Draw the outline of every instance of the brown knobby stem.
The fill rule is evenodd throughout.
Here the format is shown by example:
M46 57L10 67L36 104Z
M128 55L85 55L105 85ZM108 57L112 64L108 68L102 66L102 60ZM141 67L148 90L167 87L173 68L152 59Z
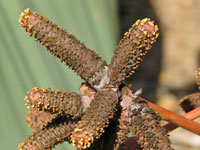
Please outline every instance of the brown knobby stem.
M31 12L30 9L26 9L21 15L19 21L21 25L25 30L27 32L31 35L29 36L34 36L36 41L39 41L41 45L44 45L49 52L53 55L59 58L61 62L63 62L69 67L77 73L80 77L86 81L90 81L89 83L92 85L98 85L101 79L101 76L103 76L106 63L96 52L90 49L86 48L86 46L77 39L74 35L70 34L65 30L57 27L57 25L53 23L47 18L35 12Z
M113 141L114 149L117 149L122 142L127 138L128 126L131 123L135 136L142 148L147 149L171 149L169 140L166 133L159 124L160 117L153 110L148 102L134 98L134 94L127 88L122 93L122 97L125 96L121 102L122 111L117 115L119 100L121 94L118 87L125 77L129 77L138 67L144 56L158 37L158 27L149 19L138 20L124 36L120 42L111 61L109 68L105 61L97 54L93 51L89 49L75 37L64 30L58 27L45 17L27 9L22 14L19 21L23 28L32 36L43 45L44 45L49 52L58 58L73 70L93 88L97 91L92 91L88 88L83 86L80 88L82 96L72 92L51 91L50 89L44 89L34 88L25 99L27 100L27 105L31 106L33 109L46 111L62 117L69 117L64 115L70 114L70 118L64 118L63 121L59 117L56 123L52 119L51 123L36 132L34 132L19 145L20 150L35 149L48 149L65 140L71 141L79 148L85 149L94 144L104 143L96 149L102 149L102 145L105 146L106 137L111 136L110 131L114 131L116 136ZM155 107L164 119L174 120L174 113L164 112L157 107ZM33 112L29 117L33 124L41 120L43 116L40 119L39 111L34 116ZM34 123L34 117L39 117ZM197 72L197 85L199 80ZM77 117L82 117L79 122ZM192 129L196 127L194 122ZM67 100L72 98L72 102ZM87 109L83 115L84 109ZM105 131L109 128L109 132ZM77 119L72 121L72 118ZM186 121L178 116L182 120Z
M116 135L116 140L115 138L113 145L114 143L114 147L113 150L118 150L119 146L124 142L126 142L124 141L128 138L129 128L129 123L127 122L127 118L128 118L125 112L123 111L122 111L120 116L118 120L118 124L117 124L115 133Z
M58 116L56 115L58 114L51 114L47 112L35 110L32 110L28 111L26 118L27 125L33 129L33 133L34 132L38 131L44 128L49 123Z
M86 111L79 122L77 123L75 128L71 136L71 140L76 147L84 149L88 147L92 144L94 140L98 139L102 134L104 132L104 128L108 126L109 122L109 119L113 118L114 113L116 106L118 102L118 99L113 91L108 89L109 90L102 91L98 91L95 96L94 100L91 102L90 106Z
M180 99L180 105L185 112L187 112L199 107L200 107L200 92L196 92L198 93L194 93L187 95Z
M133 113L132 122L132 131L134 132L134 136L137 141L143 149L153 149L166 150L170 150L174 149L170 146L170 140L169 142L168 136L165 130L161 127L159 123L161 119L155 112L154 110L144 103L138 102L140 103L134 103L137 104L137 108L132 109Z
M66 140L69 141L69 137L72 131L74 130L75 124L78 121L76 120L67 119L69 120L67 122L63 122L59 124L49 126L48 128L45 128L36 132L34 132L29 136L21 143L18 145L19 150L42 150L47 149L49 150L57 144L66 141Z
M31 106L33 109L46 111L52 113L52 114L69 115L73 117L74 118L79 117L83 112L83 107L81 100L81 96L78 94L74 92L63 92L59 90L52 91L50 88L46 89L35 87L28 92L28 96L25 97L25 99L27 103L26 105L29 107Z
M119 150L138 150L139 148L139 146L134 138L130 138L128 139L127 139L123 145L121 145ZM199 117L200 117L200 107L196 108L193 110L189 112L188 112L185 114L183 116L191 120L195 119ZM167 133L170 132L179 127L179 126L176 125L172 123L169 123L165 125L164 124L163 129L164 127ZM160 107L158 106L153 108L156 110L155 108ZM133 147L136 146L135 148Z
M118 123L117 121L113 121L113 118L109 123L108 127L104 128L104 132L100 137L100 138L94 141L90 146L91 147L86 148L86 150L114 150L114 149L116 145L117 134L116 133L118 126L117 128ZM119 114L115 112L115 113L114 117L114 118L118 116L115 116Z
M139 146L134 138L129 138L129 139L125 141L124 145L120 146L120 149L118 150L139 150L140 146ZM186 113L187 114L185 114L182 116L191 120L193 120L199 117L200 117L200 107L198 107L191 111ZM163 126L163 129L164 127L167 133L168 133L179 127L179 126L176 125L172 123L169 123ZM135 149L134 147L135 145Z
M200 91L200 68L198 68L196 72L196 83Z
M29 110L27 117L26 116L27 124L33 128L33 130L32 134L28 137L19 145L19 149L22 150L36 149L38 150L49 149L49 150L57 144L61 143L66 140L70 142L69 140L69 136L73 130L75 126L75 125L78 121L77 117L76 120L72 120L67 117L69 116L63 116L61 117L59 113L56 113L52 114L48 112L45 112L37 110L31 110L30 112ZM83 95L81 96L81 100L83 99L88 102L86 103L90 106L90 102L94 99L94 91L90 88L84 85L82 85L80 89ZM37 91L42 89L37 88L33 88L34 90L32 91ZM46 95L51 96L51 93ZM88 108L84 106L86 110ZM32 93L33 95L37 93ZM66 120L70 119L69 120L69 121ZM29 94L30 96L30 91ZM62 123L57 123L60 122Z
M132 92L128 87L124 87L123 90L123 94L122 101L124 109L129 116L130 118L129 122L132 130L134 134L134 137L140 145L142 149L152 149L167 150L171 150L174 148L171 148L167 133L165 132L164 128L161 127L159 123L161 119L159 115L150 107L143 101L138 101L139 97L132 93Z
M117 111L115 113L113 118L109 123L108 127L107 127L104 129L105 131L101 136L100 138L96 140L91 144L89 148L85 149L88 150L102 150L102 149L106 150L110 150L110 149L114 150L118 150L119 146L128 138L129 127L128 118L127 114L122 111L122 107L119 103L116 108ZM87 95L94 96L93 93L92 89L86 85L82 85L80 89L82 89L82 94L87 93Z
M200 135L200 124L188 119L187 118L177 114L173 112L163 108L148 101L142 98L139 99L139 100L144 102L152 108L155 109L156 112L160 115L162 119L170 122L176 125L186 129L187 130L188 130L196 134Z
M196 108L193 110L189 112L188 112L182 116L188 119L193 120L199 117L200 117L200 107L199 107L197 108ZM166 132L168 132L172 131L177 128L178 128L178 126L172 123L169 123L163 126L166 130Z
M159 34L158 33L158 26L153 24L155 23L154 22L147 18L141 20L137 20L135 24L133 24L129 31L125 33L116 50L109 66L111 79L110 84L122 83L121 82L126 78L124 77L129 77L131 74L135 72L143 58L148 51L152 46L152 45L156 40Z
M118 150L120 145L122 145L128 137L129 129L128 117L127 117L126 113L122 112L121 108L117 108L119 109L115 112L115 114L113 118L110 122L107 128L105 128L105 131L99 139L92 144L88 150Z

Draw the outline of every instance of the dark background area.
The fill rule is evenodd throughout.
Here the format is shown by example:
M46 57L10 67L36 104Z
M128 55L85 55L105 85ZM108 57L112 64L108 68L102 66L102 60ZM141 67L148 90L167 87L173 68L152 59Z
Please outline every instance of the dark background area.
M148 99L152 101L155 101L156 97L156 93L158 86L158 80L159 74L161 70L162 63L161 58L162 60L162 33L159 32L160 34L158 39L144 59L144 60L138 70L130 78L126 80L126 83L130 84L131 83L134 90L141 88L143 89L143 97ZM159 21L156 15L152 6L148 0L143 0L139 1L135 0L120 0L119 2L120 24L121 37L127 31L136 20L144 18L150 18L155 21L155 25L156 23L160 29Z

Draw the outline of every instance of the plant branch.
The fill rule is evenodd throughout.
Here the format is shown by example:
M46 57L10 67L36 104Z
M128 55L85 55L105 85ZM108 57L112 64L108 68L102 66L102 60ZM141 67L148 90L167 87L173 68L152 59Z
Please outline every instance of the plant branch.
M26 9L21 15L19 21L21 25L30 36L34 36L36 41L39 41L41 45L44 45L49 52L53 55L59 58L61 62L64 62L67 66L73 70L83 79L87 81L91 81L89 82L92 86L93 85L99 84L99 82L101 78L102 72L107 64L106 63L96 52L92 50L87 48L84 43L80 42L74 35L70 34L65 30L61 28L60 28L46 17L35 12L31 12L30 9Z
M200 117L200 107L197 108L189 112L184 114L183 117L187 118L188 119L193 120L199 117ZM178 126L172 123L169 123L163 126L166 130L166 132L168 132L172 131L178 127Z
M128 87L124 87L122 90L122 100L121 104L123 109L128 115L130 119L126 121L130 123L131 128L134 133L134 137L140 145L142 149L150 149L169 150L173 150L174 149L170 146L170 142L168 138L167 134L163 128L161 127L159 123L161 118L160 117L155 111L155 110L148 105L147 105L145 101L138 101L140 97L139 98L138 93L140 93L140 90L133 93ZM132 104L132 105L129 104L133 103Z
M197 123L191 120L190 120L183 116L177 114L173 112L163 108L148 101L142 98L138 99L141 101L145 101L146 103L147 104L154 109L159 113L162 119L170 122L176 125L186 129L190 131L199 135L200 135L200 124Z

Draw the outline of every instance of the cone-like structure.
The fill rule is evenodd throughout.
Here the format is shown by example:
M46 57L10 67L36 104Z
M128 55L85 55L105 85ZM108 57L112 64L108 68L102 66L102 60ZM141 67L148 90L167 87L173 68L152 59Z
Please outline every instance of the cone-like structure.
M75 126L76 121L68 120L68 122L61 123L57 125L53 125L49 127L42 130L40 130L37 132L32 133L29 137L26 138L23 142L19 144L18 148L20 149L18 150L44 150L48 149L49 150L57 144L69 139L69 137Z
M40 130L44 128L49 123L58 116L56 115L58 114L51 114L47 112L34 110L30 110L27 115L26 118L27 125L33 129L33 132L35 132Z
M116 106L117 102L118 104L118 99L115 94L112 90L107 90L105 91L98 91L95 96L95 98L91 103L89 108L88 108L83 116L79 122L77 123L75 128L71 136L71 140L75 146L79 147L77 148L82 148L84 149L88 147L92 144L94 140L98 139L104 131L104 128L108 126L109 122L109 119L113 118L114 113Z
M124 36L116 50L109 67L103 59L97 54L93 50L89 49L75 37L64 30L58 27L45 17L27 9L21 15L19 21L21 25L30 36L34 36L36 41L45 46L47 50L53 55L57 57L80 76L87 83L80 87L82 95L77 94L73 92L63 92L59 90L53 91L51 89L33 88L25 98L28 107L32 107L33 110L29 112L26 118L28 125L33 128L33 133L19 144L19 150L49 150L57 144L66 141L72 142L78 149L103 150L111 149L118 150L118 148L128 136L129 126L131 121L133 130L138 141L143 149L163 149L167 150L171 149L169 141L166 134L159 124L160 117L150 108L143 102L140 103L136 101L132 102L133 96L127 101L123 98L124 92L121 92L122 86L121 82L127 77L131 75L138 67L143 57L151 47L158 36L158 27L149 19L138 20ZM129 96L132 94L128 88L127 92Z
M155 23L149 19L145 19L141 20L137 20L135 24L133 24L129 31L125 33L123 38L116 49L114 56L111 61L111 63L109 66L111 73L111 79L110 84L112 84L119 83L125 79L125 77L129 77L138 67L142 59L151 47L152 45L156 40L159 34L158 33L158 26L153 24Z
M25 97L25 99L27 103L26 105L29 107L30 105L33 109L40 110L41 110L53 113L54 114L56 113L62 115L69 115L75 118L75 117L79 117L83 112L83 106L81 100L81 96L74 92L63 92L59 90L53 91L50 88L46 89L35 87L34 88L33 87L29 93L28 91L28 96Z
M128 138L129 128L129 123L127 122L127 118L126 113L125 115L122 111L121 114L121 115L119 119L118 120L118 124L116 130L116 140L115 138L113 145L114 143L113 150L118 150L119 146L123 143L124 143L127 138Z
M140 145L142 149L147 150L173 150L170 145L170 140L169 142L168 136L165 130L160 126L160 122L161 118L155 112L152 108L148 107L148 105L143 102L139 102L132 92L129 88L125 87L124 90L127 96L124 100L130 101L127 98L131 100L132 97L132 104L131 106L126 108L127 112L129 115L131 122L130 122L134 136L137 141Z
M168 138L168 136L166 132L160 125L160 117L155 113L153 109L149 108L146 104L138 103L137 104L138 107L132 109L132 115L133 113L131 124L132 122L132 131L134 132L134 136L137 141L141 146L142 149L148 150L152 149L165 150L173 150L170 145L171 144Z
M74 36L75 35L70 34L65 30L57 27L57 25L52 23L49 19L43 16L36 13L37 12L32 12L28 9L21 14L19 21L22 26L29 35L35 37L35 40L40 42L40 44L45 45L46 49L53 55L59 58L61 62L63 62L73 70L83 79L87 81L90 79L90 84L93 85L98 85L101 79L102 72L105 68L104 67L106 66L106 62L102 60L100 56L94 51L89 49Z
M117 117L116 115L110 124L109 124L108 128L105 129L105 134L101 136L104 136L104 141L106 141L102 144L104 144L104 148L108 150L110 149L114 150L118 150L120 145L123 144L128 137L129 129L128 117L122 112L118 112ZM115 120L116 119L118 120ZM110 140L107 140L108 139Z
M128 138L129 126L128 120L128 116L121 112L121 107L120 109L118 105L117 108L119 108L118 111L116 111L113 118L110 122L108 126L104 129L105 131L98 140L96 140L92 143L90 147L85 150L118 150L120 145Z

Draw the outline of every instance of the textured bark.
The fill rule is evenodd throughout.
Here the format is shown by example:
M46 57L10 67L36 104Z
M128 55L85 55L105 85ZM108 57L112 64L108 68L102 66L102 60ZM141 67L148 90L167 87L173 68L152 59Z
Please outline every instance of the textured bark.
M25 99L27 103L26 105L29 107L30 105L33 109L40 110L41 110L49 112L53 114L68 115L72 116L73 118L78 117L83 113L83 107L81 100L81 96L77 94L74 92L63 92L59 90L53 91L50 89L46 89L34 87L34 89L33 87L29 93L28 91L28 96L25 97Z
M160 119L160 117L156 114L154 110L150 108L144 103L135 103L132 109L132 115L133 113L132 120L132 129L134 133L134 136L137 141L141 146L142 149L147 150L155 149L160 150L173 150L170 145L170 140L169 142L168 136L165 130L159 125Z

